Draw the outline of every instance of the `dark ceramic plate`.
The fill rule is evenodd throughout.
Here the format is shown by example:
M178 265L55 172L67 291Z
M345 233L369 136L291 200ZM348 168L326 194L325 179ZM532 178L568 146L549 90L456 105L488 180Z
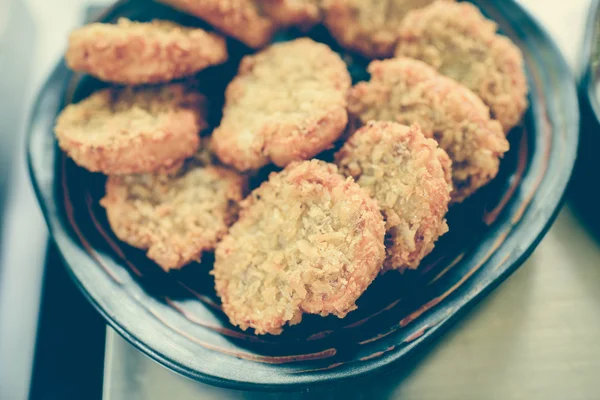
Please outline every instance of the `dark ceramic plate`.
M316 383L342 380L374 372L412 354L439 334L469 306L500 283L524 261L542 237L557 214L574 163L578 139L578 108L574 81L565 62L547 35L532 18L513 1L475 1L486 15L498 22L501 29L523 49L531 91L531 105L521 126L510 133L512 147L502 164L501 173L495 181L467 202L451 210L448 218L451 228L418 272L401 274L390 273L377 279L358 302L359 308L343 319L308 316L300 325L287 329L282 336L255 336L230 326L220 309L209 273L210 257L201 265L192 265L181 271L165 274L140 251L128 247L113 236L98 201L103 194L104 177L78 168L57 148L52 129L56 115L66 103L82 98L100 85L94 80L73 75L60 63L41 92L33 113L29 134L28 150L32 179L49 227L75 281L115 330L145 353L175 371L207 383L237 388L289 389ZM146 0L120 2L101 17L102 21L114 21L118 15L145 20L155 17L183 19L185 23L199 23ZM202 72L199 81L208 83L204 89L216 99L235 71L236 60L248 50L232 40L229 47L235 58L228 66ZM345 54L355 81L365 78L365 61ZM339 50L321 28L309 34ZM295 32L281 33L280 40L295 36Z

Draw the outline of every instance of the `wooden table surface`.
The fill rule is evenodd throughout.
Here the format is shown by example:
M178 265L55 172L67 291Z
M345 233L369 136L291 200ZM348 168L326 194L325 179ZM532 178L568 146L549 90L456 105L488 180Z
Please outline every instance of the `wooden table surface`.
M462 400L496 399L500 400L525 399L555 399L584 400L600 398L600 243L584 228L575 209L568 203L563 209L553 227L527 262L503 284L486 298L428 350L402 371L342 385L293 394L291 398L346 398L423 400L427 399ZM287 398L291 395L240 392L220 389L196 383L176 375L155 363L129 345L109 328L107 345L104 396L106 400L204 399ZM575 66L589 0L520 0L548 29L571 64Z

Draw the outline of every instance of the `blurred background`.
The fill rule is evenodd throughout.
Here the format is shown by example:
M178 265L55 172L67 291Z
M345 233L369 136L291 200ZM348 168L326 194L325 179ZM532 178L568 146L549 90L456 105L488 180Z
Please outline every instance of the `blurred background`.
M103 6L107 1L61 0L0 0L0 224L0 400L39 399L100 399L104 389L104 399L215 398L252 397L239 392L223 391L196 384L172 374L146 358L105 327L99 316L70 282L53 246L48 244L47 231L33 194L27 173L23 139L29 111L36 92L64 51L69 30L82 23L94 10L89 5ZM600 248L585 222L590 219L576 207L571 195L557 222L527 263L408 369L375 382L365 382L353 394L369 398L437 399L595 399L600 391ZM590 0L519 0L546 26L575 72L578 68L578 57ZM324 390L307 394L334 398L333 391ZM105 333L110 345L105 353ZM123 364L129 369L126 380Z
M47 230L36 201L28 178L23 139L29 111L36 92L61 56L70 30L84 20L87 2L78 0L0 0L0 91L2 98L0 109L0 400L27 399L33 368L33 364L42 293L47 251ZM68 302L70 293L79 296L77 292L67 292L57 297ZM57 273L62 273L58 257L54 256ZM84 304L82 298L76 297L77 304ZM53 324L59 329L60 319ZM66 369L61 365L57 365L56 369ZM54 274L48 273L46 277L51 278ZM103 325L99 329L103 336ZM64 290L74 289L68 286Z

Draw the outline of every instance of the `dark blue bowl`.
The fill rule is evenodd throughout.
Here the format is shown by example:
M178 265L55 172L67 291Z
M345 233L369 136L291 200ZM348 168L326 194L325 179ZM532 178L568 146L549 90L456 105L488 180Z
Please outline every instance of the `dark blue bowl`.
M474 1L524 52L530 88L530 107L521 126L510 133L511 149L503 161L500 174L494 182L465 203L452 209L448 217L451 228L419 271L403 274L389 273L377 279L358 302L359 309L343 319L308 316L300 325L287 329L283 335L258 337L230 326L220 309L209 272L211 260L167 275L140 252L118 241L111 232L98 201L103 194L105 177L79 169L58 149L52 130L55 118L64 105L85 95L98 87L99 83L91 79L74 75L60 62L40 93L32 116L28 139L28 153L32 180L49 228L75 282L113 328L143 352L174 371L206 383L243 389L267 389L289 390L312 384L344 380L382 370L415 353L450 326L465 310L509 276L531 253L553 221L560 207L575 160L578 141L579 112L574 80L560 52L539 25L514 1L481 1ZM147 0L119 2L99 19L113 22L119 15L144 20L155 17L191 20ZM237 59L250 50L231 40L232 60L227 66L204 71L199 78L213 98L220 98L225 84L235 72ZM364 79L364 60L345 54L355 80ZM309 34L341 51L321 28ZM289 32L280 36L280 41L297 33Z

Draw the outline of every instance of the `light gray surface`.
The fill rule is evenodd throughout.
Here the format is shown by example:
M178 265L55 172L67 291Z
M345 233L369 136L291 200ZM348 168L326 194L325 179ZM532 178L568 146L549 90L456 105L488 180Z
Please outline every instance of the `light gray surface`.
M410 400L441 399L449 400L492 399L504 400L531 399L558 399L583 400L600 398L600 246L584 229L569 205L561 213L556 223L529 260L510 278L484 300L409 369L363 381L293 395L292 398L393 398ZM173 374L140 353L109 329L107 345L104 396L104 400L213 399L267 398L289 398L285 395L252 394L220 389L200 384ZM589 0L521 0L546 25L573 67L578 52Z

